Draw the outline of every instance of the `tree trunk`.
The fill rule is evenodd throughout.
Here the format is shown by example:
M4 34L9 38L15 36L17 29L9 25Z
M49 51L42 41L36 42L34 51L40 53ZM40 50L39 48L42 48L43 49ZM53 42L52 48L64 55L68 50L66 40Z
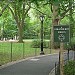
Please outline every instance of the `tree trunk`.
M17 42L23 42L23 34L24 28L23 30L24 25L24 21L29 10L30 10L31 6L31 4L29 4L28 2L26 6L25 1L23 1L20 3L19 1L14 1L14 4L10 5L14 7L9 7L10 10L17 24L18 32L18 36L19 36L18 40L20 40ZM30 7L27 8L27 5ZM17 2L18 4L15 3ZM18 6L19 5L21 6Z
M51 49L54 49L54 33L53 35L54 31L53 33L53 27L54 25L58 25L59 23L58 10L58 6L53 5L53 17L52 22L51 35Z
M17 42L23 42L23 29L22 25L19 25L18 28L18 32L19 38L18 39L19 41Z

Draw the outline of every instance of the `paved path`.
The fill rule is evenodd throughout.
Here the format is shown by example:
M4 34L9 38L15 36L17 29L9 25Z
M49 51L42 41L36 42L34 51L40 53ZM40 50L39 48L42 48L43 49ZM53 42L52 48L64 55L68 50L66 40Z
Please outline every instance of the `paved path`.
M4 68L0 69L0 75L49 75L49 73L54 67L56 61L57 63L58 59L58 54L53 54L55 55L49 55L41 57L37 57L26 60L15 64L9 66Z

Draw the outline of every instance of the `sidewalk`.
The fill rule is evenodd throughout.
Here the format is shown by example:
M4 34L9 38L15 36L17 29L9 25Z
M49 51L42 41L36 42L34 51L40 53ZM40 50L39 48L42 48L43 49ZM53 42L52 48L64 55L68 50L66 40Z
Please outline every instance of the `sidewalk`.
M50 75L55 75L55 68L53 69L52 70L49 74Z

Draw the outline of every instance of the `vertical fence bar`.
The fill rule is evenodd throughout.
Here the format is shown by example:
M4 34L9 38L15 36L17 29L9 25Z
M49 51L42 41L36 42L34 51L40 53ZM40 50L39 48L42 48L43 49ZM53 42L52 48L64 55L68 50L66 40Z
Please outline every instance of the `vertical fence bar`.
M59 75L60 75L60 50L59 53L59 60L58 64L59 70Z
M58 75L60 75L60 63L58 63Z
M24 41L23 43L23 59L24 57Z
M56 71L57 72L56 68L57 70L56 65L56 61L55 63L55 75L57 75Z
M69 62L69 48L68 51L68 55L67 53L68 59Z
M75 59L75 49L74 51L74 61Z
M74 68L73 69L73 75L75 75L75 68L74 70L75 66L75 63L73 63Z
M75 44L73 48L74 50L74 61L75 59Z
M35 57L36 55L36 47L35 49Z
M35 49L35 55L36 57L38 53L37 50L37 46Z
M12 41L11 43L11 63L12 61Z
M51 40L50 42L50 55L51 53Z

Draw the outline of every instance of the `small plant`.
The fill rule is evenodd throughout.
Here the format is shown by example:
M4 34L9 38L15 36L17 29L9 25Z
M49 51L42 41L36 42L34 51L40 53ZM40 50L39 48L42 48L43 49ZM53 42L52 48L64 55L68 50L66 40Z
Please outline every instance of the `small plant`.
M75 61L69 61L64 67L64 75L75 75Z
M33 40L31 46L34 48L40 48L41 44L41 41L39 40ZM44 48L48 48L49 46L49 42L45 41L43 41L43 46Z

